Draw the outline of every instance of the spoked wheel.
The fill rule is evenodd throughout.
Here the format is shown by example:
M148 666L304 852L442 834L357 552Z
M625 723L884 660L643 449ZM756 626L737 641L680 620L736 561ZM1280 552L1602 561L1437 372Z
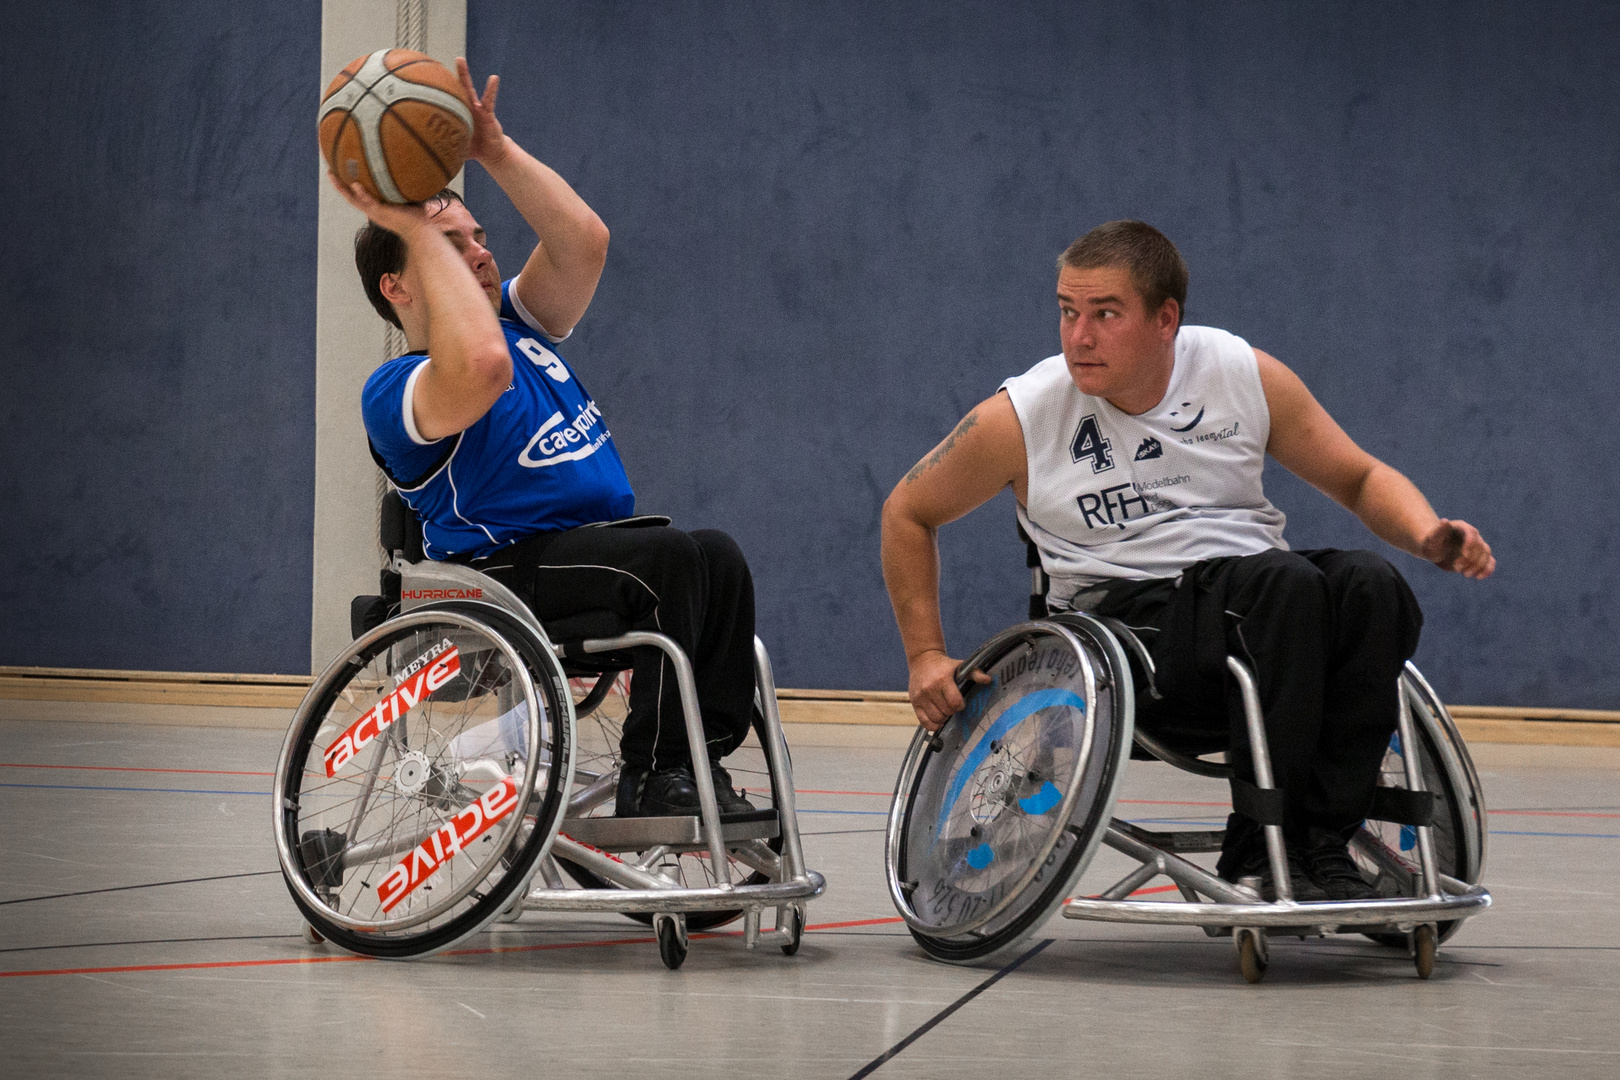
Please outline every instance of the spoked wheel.
M993 677L987 686L964 680L965 707L932 739L919 732L904 763L890 814L886 858L892 899L920 945L934 958L955 963L983 962L1011 950L1038 927L1066 897L1096 849L1109 822L1132 733L1131 681L1126 660L1113 636L1088 616L1073 614L1013 627L988 641L963 668L980 668Z
M1401 692L1407 696L1419 745L1423 784L1435 797L1435 815L1430 831L1439 872L1472 885L1482 877L1485 848L1485 812L1479 783L1467 750L1442 703L1410 664L1401 681ZM1352 840L1350 850L1364 876L1383 897L1409 897L1419 895L1421 879L1415 827L1368 819ZM1392 736L1381 767L1379 785L1405 789L1405 749L1398 733ZM1384 944L1405 949L1409 941L1407 934L1381 930L1365 936ZM1450 937L1461 926L1461 919L1436 924L1436 945Z
M1263 929L1239 928L1233 934L1241 973L1249 984L1257 984L1262 981L1269 966L1268 948Z
M595 682L575 679L579 765L574 796L581 802L570 811L570 816L612 816L615 809L616 779L620 764L620 741L628 706L630 672L600 675ZM708 852L673 852L656 850L623 854L626 860L687 888L707 888L718 884ZM735 783L744 787L758 806L761 800L756 785L770 791L769 771L749 760L749 751L740 751L726 762ZM705 931L725 925L743 916L741 908L686 913L685 924L690 931ZM589 870L560 857L556 864L583 889L610 889L619 887ZM730 880L735 884L763 884L770 879L730 855ZM643 912L625 912L626 917L644 925L656 925L656 915ZM780 852L780 836L767 842L772 852ZM587 714L585 708L594 703L595 707ZM610 680L604 692L602 679Z
M651 917L658 941L660 957L665 966L671 970L677 970L683 965L688 955L689 945L685 921L680 914L660 914Z
M277 765L275 831L281 865L289 890L312 931L352 952L399 959L441 951L484 926L510 902L556 833L573 767L560 670L523 627L502 612L479 605L447 605L391 619L357 641L318 678L296 713Z

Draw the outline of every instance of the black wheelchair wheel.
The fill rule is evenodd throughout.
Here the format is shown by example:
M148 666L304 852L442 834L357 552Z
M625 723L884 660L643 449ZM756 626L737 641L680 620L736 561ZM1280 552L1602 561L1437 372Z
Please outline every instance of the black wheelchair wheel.
M1086 615L1069 615L1017 626L989 640L963 667L992 675L988 686L963 681L965 706L932 740L920 731L903 766L889 821L887 864L892 898L918 944L933 958L955 963L983 963L1009 952L1036 930L1067 896L1094 853L1108 825L1131 740L1133 703L1128 664L1113 636Z
M1400 684L1411 708L1424 787L1435 795L1435 814L1430 830L1438 872L1472 885L1482 879L1485 850L1485 812L1479 783L1466 748L1446 709L1411 665ZM1368 819L1351 841L1351 855L1382 897L1415 896L1421 879L1415 827ZM1392 738L1381 767L1379 785L1405 789L1405 749L1397 733ZM1372 932L1365 936L1393 947L1408 948L1408 936L1402 933ZM1462 924L1462 919L1438 923L1434 931L1437 943L1448 939Z
M575 790L584 790L595 778L616 776L621 763L620 744L624 720L627 715L631 672L601 674L595 680L575 679L572 688L576 697L578 770ZM670 877L686 888L706 888L717 884L706 851L667 854L653 870ZM690 912L686 914L686 927L693 932L710 930L729 924L744 915L742 909ZM576 884L585 889L611 889L619 887L584 867L560 857L555 862ZM573 809L574 816L613 815L615 791L601 789L588 804ZM767 883L767 875L751 870L733 857L730 861L731 882L751 885ZM648 927L654 924L654 913L624 911L623 916ZM767 842L774 853L780 854L780 835ZM738 770L738 774L753 777L758 770Z
M454 604L414 611L384 623L355 642L317 679L295 715L277 767L275 830L283 874L296 905L314 932L351 952L383 958L416 957L447 949L490 922L521 888L556 833L572 771L570 731L560 670L519 622L496 608Z

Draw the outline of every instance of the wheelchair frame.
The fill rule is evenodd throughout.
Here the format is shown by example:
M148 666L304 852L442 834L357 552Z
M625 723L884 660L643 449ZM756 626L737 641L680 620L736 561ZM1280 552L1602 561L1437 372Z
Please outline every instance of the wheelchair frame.
M584 816L615 798L618 770L580 776L575 769L576 704L569 693L562 693L560 723L567 724L566 804L553 821L536 824L552 833L537 851L513 900L456 940L463 940L495 918L510 922L526 910L635 913L651 914L662 960L671 970L683 964L688 948L687 915L739 909L744 919L743 941L747 948L777 944L787 956L796 953L804 927L807 902L825 892L825 878L806 867L796 815L791 762L782 730L770 660L764 644L755 637L756 706L764 723L757 726L771 780L775 821L722 822L715 794L693 672L688 657L676 642L661 633L635 631L575 642L553 642L541 622L509 588L476 570L455 564L412 560L397 550L383 576L398 574L400 611L377 631L417 612L431 611L443 600L452 598L460 611L490 608L517 622L551 671L533 673L569 685L564 660L645 647L657 648L670 659L676 676L700 803L699 816L625 819ZM706 854L717 884L710 887L688 888L654 871L659 860L685 852ZM278 851L289 886L306 904L320 899L302 875L279 810L275 821ZM566 888L556 863L560 857L617 888ZM763 884L731 880L731 857L768 879ZM288 740L305 723L315 695L314 687L295 716ZM619 860L609 850L645 852L639 864ZM594 708L606 694L595 689L578 704ZM290 766L285 748L278 772L278 791ZM762 927L762 911L775 908L774 926ZM306 923L305 938L317 942L321 935ZM780 853L765 841L780 837Z
M1415 832L1418 865L1415 896L1363 901L1300 902L1292 898L1280 816L1281 791L1275 787L1256 681L1244 661L1229 655L1226 666L1240 687L1260 802L1274 808L1262 824L1277 900L1262 899L1257 878L1230 883L1182 856L1187 853L1220 851L1225 830L1169 831L1143 829L1112 816L1119 778L1099 795L1110 821L1079 860L1079 879L1098 841L1136 861L1137 866L1095 897L1070 897L1061 906L1065 918L1128 923L1201 926L1211 937L1232 934L1242 974L1251 983L1262 980L1269 961L1267 933L1324 936L1331 933L1404 934L1419 977L1430 976L1440 942L1465 919L1489 907L1492 897L1482 885L1444 875L1438 868L1431 828L1433 799L1426 799L1422 765L1425 739L1419 738L1412 705L1420 703L1432 727L1425 735L1448 760L1434 763L1465 785L1478 825L1477 848L1467 852L1476 880L1484 871L1486 819L1478 778L1448 711L1410 661L1400 677L1398 727L1408 800L1405 816L1387 818ZM971 688L968 672L1003 654L1007 640L1039 631L1070 636L1080 628L1099 646L1105 662L1098 671L1080 650L1086 686L1111 690L1114 710L1125 718L1124 755L1133 743L1157 759L1195 774L1231 779L1231 767L1179 753L1134 726L1135 688L1127 648L1144 671L1148 692L1157 698L1152 657L1137 635L1120 622L1078 611L1047 618L1047 580L1031 543L1029 563L1032 570L1031 621L997 634L962 665L957 678L965 693ZM919 730L902 766L887 830L886 858L891 899L919 939L937 932L912 909L907 883L900 880L897 861L909 813L904 805L932 751L941 748L940 738ZM1162 875L1179 890L1183 903L1132 899L1128 897ZM986 924L1020 896L1016 888L995 908L948 932L954 937ZM1059 816L1067 822L1072 814L1066 801ZM1411 806L1428 806L1429 820ZM1472 834L1460 838L1467 846L1476 844Z

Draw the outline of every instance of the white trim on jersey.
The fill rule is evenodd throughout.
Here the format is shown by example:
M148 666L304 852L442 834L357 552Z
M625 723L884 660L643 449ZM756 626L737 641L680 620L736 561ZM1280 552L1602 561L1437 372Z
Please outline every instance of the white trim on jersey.
M541 324L524 306L518 294L518 282L521 278L521 270L518 275L512 279L507 292L514 311L527 326L541 334L549 341L554 344L561 343L571 336L573 328L567 333L559 337L554 335Z
M442 440L428 440L421 436L414 419L414 390L420 374L430 361L426 358L413 369L405 384L402 399L402 414L404 430L414 444L424 446L433 445Z

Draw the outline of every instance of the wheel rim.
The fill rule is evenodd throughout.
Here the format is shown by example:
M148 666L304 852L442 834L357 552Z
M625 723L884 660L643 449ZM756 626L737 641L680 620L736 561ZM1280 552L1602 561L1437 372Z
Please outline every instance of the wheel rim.
M890 826L890 890L903 917L921 939L987 943L1038 920L1041 908L1055 904L1081 869L1111 808L1117 769L1110 767L1111 736L1120 730L1120 719L1097 694L1096 661L1069 627L1045 622L1017 626L990 640L972 660L992 677L991 684L965 687L966 706L940 730L941 749L931 752L920 734L904 764Z
M277 845L292 892L325 922L370 936L417 936L460 920L483 899L478 889L517 869L510 858L520 837L530 850L534 822L520 811L539 778L567 763L549 761L554 719L517 649L482 620L456 611L420 611L392 620L363 637L319 678L295 718L278 768L277 787L283 803L276 817Z

